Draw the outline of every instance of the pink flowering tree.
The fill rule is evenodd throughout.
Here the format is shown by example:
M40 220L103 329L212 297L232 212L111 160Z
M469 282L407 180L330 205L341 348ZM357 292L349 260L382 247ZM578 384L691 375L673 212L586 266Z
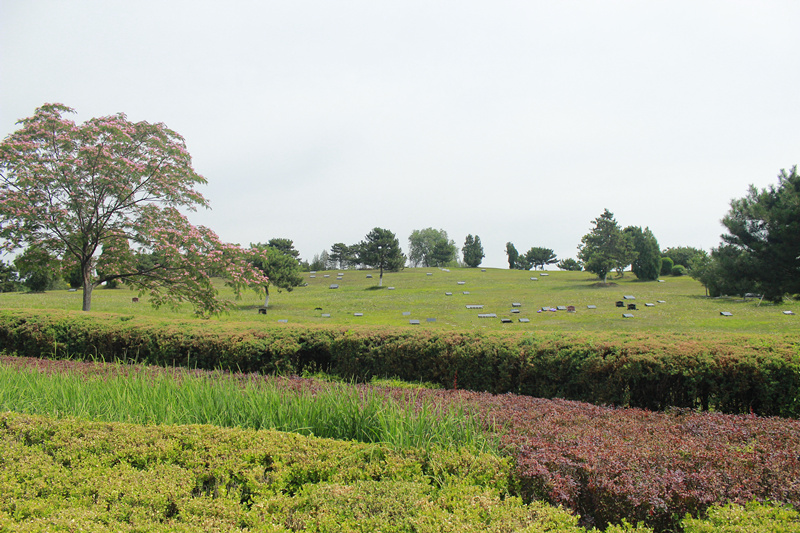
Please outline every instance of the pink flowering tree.
M22 247L37 246L80 266L83 282L83 311L91 310L92 289L107 281L121 281L148 295L155 306L189 303L203 316L224 311L229 303L220 300L211 276L224 277L238 295L246 287L261 288L268 282L266 276L248 262L244 251L239 246L224 243L208 228L192 226L179 208L195 211L198 206L208 207L207 201L194 187L207 181L194 171L183 137L162 124L132 123L122 114L92 119L80 125L63 117L74 110L60 104L44 104L32 117L19 121L22 127L0 143L0 237L7 252ZM147 253L152 259L144 264L138 258Z

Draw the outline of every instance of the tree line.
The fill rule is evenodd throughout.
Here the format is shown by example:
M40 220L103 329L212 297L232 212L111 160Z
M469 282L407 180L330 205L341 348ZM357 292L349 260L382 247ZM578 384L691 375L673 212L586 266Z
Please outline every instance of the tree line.
M190 303L200 315L220 313L231 303L220 300L211 277L224 278L237 294L248 288L262 293L268 306L270 287L291 290L302 283L300 271L333 268L378 268L382 285L384 271L395 271L407 265L429 267L459 266L478 267L485 256L479 235L466 235L459 260L457 244L442 229L426 228L412 232L406 257L394 232L374 227L360 243L336 243L308 262L301 260L290 239L278 238L244 247L221 241L211 229L192 225L180 211L208 207L207 201L194 187L207 181L194 170L183 137L160 123L130 122L123 113L75 124L65 116L75 111L61 104L45 104L31 117L19 121L21 128L0 142L0 249L7 251L24 250L11 265L0 261L0 291L15 290L22 284L35 291L66 284L83 290L82 310L90 311L93 288L123 284L149 295L154 306ZM652 230L632 225L622 229L608 209L592 222L594 228L581 239L576 258L558 260L552 249L535 245L523 254L510 242L505 245L510 268L529 270L553 264L564 270L587 270L606 283L611 272L621 275L628 266L638 278L649 281L666 274L689 274L702 282L711 296L757 293L774 302L800 292L800 178L795 167L779 172L778 184L759 191L751 186L747 197L731 201L731 209L722 221L728 232L710 253L689 247L660 250Z

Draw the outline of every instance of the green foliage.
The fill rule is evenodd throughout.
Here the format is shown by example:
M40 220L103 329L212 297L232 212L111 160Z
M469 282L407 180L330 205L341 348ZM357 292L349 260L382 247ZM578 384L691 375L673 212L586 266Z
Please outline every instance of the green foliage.
M557 267L562 270L567 271L581 271L583 268L582 264L576 260L572 258L568 258L562 260L557 263Z
M442 229L438 230L429 227L421 230L414 230L409 237L409 253L408 258L411 265L416 266L430 267L445 266L456 260L457 249L454 241L449 239L446 231Z
M303 281L300 269L300 265L296 257L290 253L285 253L284 249L268 244L259 243L251 244L249 251L249 262L269 279L264 285L265 299L264 307L268 306L269 298L269 289L272 284L280 290L284 289L290 292L296 287L302 285Z
M676 265L682 265L689 269L690 269L693 262L700 258L708 256L708 253L704 250L692 247L684 246L674 247L664 249L661 253L664 256L671 258Z
M683 521L684 533L751 533L755 532L774 533L800 533L800 514L790 506L757 502L751 502L746 505L741 505L732 503L724 506L715 506L710 509L707 518L694 518L687 516Z
M603 283L607 283L607 274L615 270L621 275L623 270L636 258L636 253L630 238L624 234L611 212L605 209L602 215L593 221L594 227L591 232L583 236L581 240L582 244L578 248L578 259L582 261L584 269L597 275Z
M718 248L712 249L709 259L695 262L692 274L697 279L706 287L710 296L715 297L726 295L736 295L741 296L756 291L758 286L757 279L757 266L754 262L752 255L746 253L739 248L731 245L722 244Z
M35 246L30 246L20 255L14 260L14 265L19 273L19 277L23 285L29 290L33 292L43 292L46 290L54 288L56 282L59 278L60 270L60 262L54 257L41 247Z
M358 246L349 246L343 243L335 243L331 248L329 255L329 259L333 268L345 269L355 267L358 260Z
M463 260L466 265L471 268L474 268L479 266L485 256L484 250L481 243L480 237L476 234L473 238L472 234L467 234L464 245L462 248Z
M399 242L395 234L388 230L376 227L367 234L366 239L359 244L359 261L369 267L378 269L380 271L379 286L382 286L383 274L384 270L391 271L398 271L405 265L405 258L400 247Z
M742 271L728 268L720 270L720 275L731 278L743 276L750 277L756 285L755 291L763 294L766 299L780 303L786 294L800 294L800 217L800 176L795 165L788 173L782 168L778 176L778 184L759 191L751 185L747 197L731 201L731 209L722 221L729 232L722 236L724 243L742 252L747 257L743 262L749 267Z
M672 269L671 270L671 275L674 276L683 276L687 274L687 268L682 265L674 265Z
M657 280L661 272L662 260L658 243L655 237L648 227L643 230L639 227L633 226L625 227L624 233L628 236L632 243L637 256L632 263L632 270L638 279L650 281Z
M271 238L266 245L262 244L258 244L263 248L269 247L275 249L286 255L290 256L299 262L299 252L294 248L292 239L282 238Z
M511 242L506 242L506 252L508 260L509 269L517 269L520 257L519 253Z
M537 268L544 269L545 265L556 263L558 261L556 255L552 249L541 247L533 247L526 252L525 257L526 264L530 265L533 269Z
M663 275L670 275L675 262L669 257L661 257L662 260L660 274Z
M1 260L0 261L0 292L14 292L20 290L22 286L19 281L17 272L13 265L14 264L8 264Z

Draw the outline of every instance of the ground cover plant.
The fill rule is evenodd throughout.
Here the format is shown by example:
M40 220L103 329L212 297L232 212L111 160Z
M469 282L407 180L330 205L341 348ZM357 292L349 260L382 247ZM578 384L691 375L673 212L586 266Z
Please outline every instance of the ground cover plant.
M484 430L495 435L510 463L497 463L509 493L525 502L542 501L562 506L581 516L581 524L588 526L641 522L660 531L680 530L687 512L701 519L714 505L732 502L752 508L729 508L725 513L738 516L746 529L747 520L762 526L772 519L793 531L800 527L796 512L748 504L754 500L799 505L800 498L800 421L744 415L728 415L677 410L659 413L636 409L617 409L561 400L546 400L522 396L370 385L352 386L410 406L460 404L482 422ZM106 365L5 357L3 365L10 370L28 368L50 376L66 371L88 376L108 376L126 372L124 365ZM291 392L320 390L319 379L269 379ZM178 376L193 377L198 373L167 369L147 369L147 373L156 376L178 372ZM714 531L705 519L692 521L693 531ZM475 447L452 448L471 456ZM3 381L15 381L15 376L2 373ZM252 378L241 377L242 387ZM429 412L447 413L447 408Z

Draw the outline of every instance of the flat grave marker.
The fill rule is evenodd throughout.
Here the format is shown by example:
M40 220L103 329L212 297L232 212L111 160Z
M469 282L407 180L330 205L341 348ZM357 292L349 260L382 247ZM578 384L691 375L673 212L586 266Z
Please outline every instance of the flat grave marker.
M395 287L391 286L387 288L389 289L387 290L395 290Z
M446 292L445 295L448 296L452 296L453 293L451 292Z
M513 302L512 305L512 307L521 307L521 303L517 302Z
M519 314L520 312L520 310L518 309L511 309L510 313L515 314Z
M406 312L402 312L402 315L405 316L410 316L411 313L407 311Z
M645 303L645 306L648 307L655 307L655 304L653 303Z
M572 313L576 312L576 310L575 306L567 306L567 312L572 312Z
M637 304L628 304L627 307L628 310L637 310L636 305Z
M528 323L531 321L527 318L519 318L519 322L522 323Z
M337 284L331 284L329 287L329 289L338 289L339 287L339 285Z
M662 300L658 300L657 303L666 303L666 301Z
M482 314L478 314L478 318L497 318L497 317L496 313L486 313Z
M432 273L426 273L427 276L432 276Z
M465 306L468 309L483 309L484 305L480 304L469 304Z
M471 294L470 293L469 291L463 291L462 294L467 295Z
M310 275L310 278L316 278L316 275Z
M331 314L329 313L324 313L320 316L323 318L330 318L331 316Z
M280 319L276 321L279 323L288 323L288 319Z
M588 305L587 304L587 309L596 309L597 307L596 305L592 304Z
M430 323L435 323L437 319L435 318L426 318L426 321Z
M634 315L632 314L627 313L623 313L623 318L634 318Z
M794 315L796 314L792 311L790 310L786 310L782 312L784 313L782 314L787 315Z
M466 282L464 281L458 281L457 284L460 285L465 285Z
M727 316L725 317L733 316L732 312L721 311L720 314L722 316Z
M567 307L565 306L557 306L556 310L557 309L559 311L566 311L567 309Z
M322 277L327 278L331 277L330 276L329 274L326 274Z
M366 277L367 279L371 279L374 277L370 274L367 274Z
M625 305L623 301L616 301L615 303L616 307L624 307Z
M409 319L409 324L414 325L418 325L420 324L420 320L416 319L411 319L410 321Z
M512 319L508 318L501 318L501 323L511 323L513 322Z
M363 313L359 312L357 312L353 314L355 315L353 316L358 317L363 317Z
M624 295L623 298L625 300L634 300L635 298L635 296L631 295Z
M530 280L533 281L538 281L538 278L534 277L531 277Z

